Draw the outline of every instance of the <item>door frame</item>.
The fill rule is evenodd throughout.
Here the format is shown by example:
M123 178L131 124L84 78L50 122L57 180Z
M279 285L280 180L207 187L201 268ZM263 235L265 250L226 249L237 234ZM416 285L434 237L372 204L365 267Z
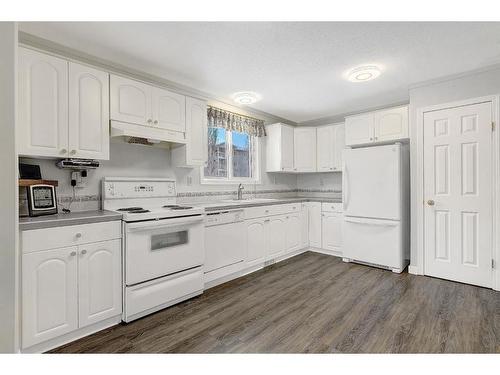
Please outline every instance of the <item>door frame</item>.
M492 273L492 289L500 291L500 272L499 268L500 258L500 230L497 229L500 217L500 142L499 111L500 95L491 95L423 107L416 109L416 134L415 145L416 169L412 174L415 178L415 193L412 200L416 202L416 231L415 229L416 240L417 264L409 266L409 272L418 275L425 275L425 267L424 263L425 249L425 237L424 228L425 228L424 207L424 114L430 112L458 107L490 102L492 106L492 119L496 127L493 133L492 144L492 165L493 187L492 200L494 207L492 214L492 241L493 247L491 251L495 266Z

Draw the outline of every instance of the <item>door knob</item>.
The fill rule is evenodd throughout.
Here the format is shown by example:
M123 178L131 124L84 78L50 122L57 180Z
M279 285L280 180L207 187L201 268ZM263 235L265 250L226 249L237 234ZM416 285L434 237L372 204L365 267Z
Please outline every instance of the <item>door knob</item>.
M435 201L433 200L428 200L427 203L429 206L434 206L435 205Z

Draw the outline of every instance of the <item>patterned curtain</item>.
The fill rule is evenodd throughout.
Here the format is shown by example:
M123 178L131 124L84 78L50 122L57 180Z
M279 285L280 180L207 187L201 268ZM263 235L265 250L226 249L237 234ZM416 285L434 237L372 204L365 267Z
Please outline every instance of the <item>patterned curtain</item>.
M219 127L231 131L235 131L248 134L252 136L262 137L266 136L264 122L265 121L227 111L214 107L208 106L207 110L208 122L208 127Z

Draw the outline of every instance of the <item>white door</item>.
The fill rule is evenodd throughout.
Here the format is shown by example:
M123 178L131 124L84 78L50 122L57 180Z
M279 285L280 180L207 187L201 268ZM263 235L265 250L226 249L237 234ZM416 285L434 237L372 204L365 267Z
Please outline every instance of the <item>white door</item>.
M208 155L207 126L207 110L205 101L204 101L188 97L186 99L186 154L186 165L204 165L207 160Z
M83 65L69 62L69 155L72 157L109 160L109 74Z
M19 52L18 76L19 122L17 139L18 153L27 156L68 157L68 61L20 47Z
M307 203L302 203L301 208L300 216L301 222L301 248L305 248L309 246L309 218L308 207Z
M301 249L301 236L302 232L301 225L301 217L299 212L295 214L291 214L286 216L286 252L292 252Z
M492 283L491 261L492 257L492 129L492 106L490 102L424 113L424 157L425 237L425 274L472 284L490 287Z
M333 136L334 141L333 144L333 160L332 164L333 168L333 171L342 171L342 153L345 146L345 124L337 125L333 128Z
M396 220L400 220L401 210L401 144L351 149L345 149L343 155L344 162L343 179L343 193L344 215L350 216Z
M330 126L322 126L317 128L317 172L329 172L333 171L334 165L334 157L335 149L334 126L328 125Z
M266 259L271 259L275 258L284 254L286 250L286 216L274 216L265 220L266 224L266 232L267 246Z
M375 112L375 126L374 141L379 142L408 138L408 106L393 108L383 111Z
M152 87L152 103L153 125L156 127L168 130L183 132L185 131L186 109L186 98L185 96L155 87Z
M113 120L142 125L153 125L152 112L152 87L146 84L119 76L111 75L110 78L110 116L112 121Z
M354 145L372 143L374 136L374 117L372 113L355 116L345 118L345 143L350 146Z
M79 327L81 328L114 316L120 315L122 311L122 300L121 295L122 289L121 266L121 239L113 240L83 245L79 247L78 273L79 297Z
M246 258L247 264L255 262L264 261L266 253L266 247L267 247L265 223L263 218L254 219L245 221L246 227L247 254Z
M343 215L338 213L333 213L327 212L322 214L322 244L321 248L328 250L337 251L341 251L342 239L342 231Z
M281 128L281 171L294 171L294 128L286 125L282 125Z
M299 172L316 172L316 128L306 127L299 127L294 129L294 171Z
M321 217L321 202L308 202L309 228L309 245L312 247L321 248L321 242L322 238L321 233L322 228Z
M22 258L22 347L25 348L72 331L78 328L78 301L77 278L78 273L77 246L24 254Z

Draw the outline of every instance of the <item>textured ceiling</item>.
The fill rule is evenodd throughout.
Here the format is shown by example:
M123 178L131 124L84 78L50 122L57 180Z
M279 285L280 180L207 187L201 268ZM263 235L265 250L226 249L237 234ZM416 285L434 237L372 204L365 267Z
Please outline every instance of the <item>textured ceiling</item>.
M304 22L283 23L273 22L210 23L202 22L183 23L171 22L132 22L72 23L39 22L20 24L20 30L157 76L230 100L232 92L248 90L258 92L263 99L252 107L296 122L301 122L376 107L408 100L408 85L474 69L500 62L500 23L372 23ZM376 64L382 66L383 74L376 80L364 83L350 83L343 78L345 70L361 64Z

